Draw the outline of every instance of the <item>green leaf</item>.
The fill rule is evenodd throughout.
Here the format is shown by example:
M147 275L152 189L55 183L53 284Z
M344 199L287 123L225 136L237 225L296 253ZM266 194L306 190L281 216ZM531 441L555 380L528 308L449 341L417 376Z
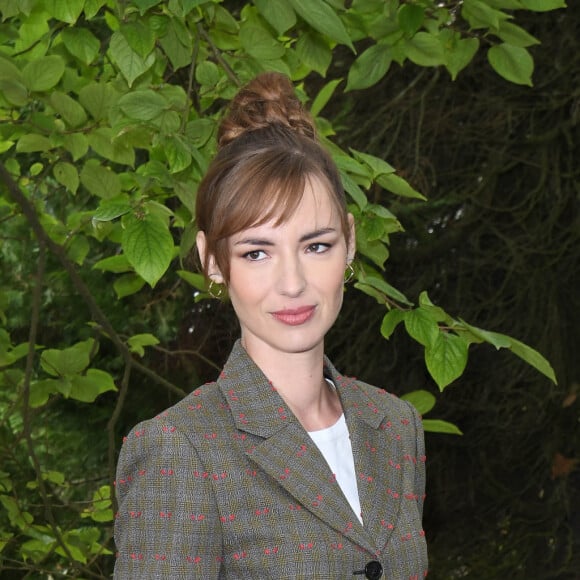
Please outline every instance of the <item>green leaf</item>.
M435 343L440 335L439 327L437 323L430 314L420 307L405 313L404 321L406 330L411 337L425 347L429 347Z
M49 374L54 377L70 377L80 373L86 369L90 362L90 356L95 346L95 342L92 338L64 349L47 349L42 353L40 361L42 368Z
M185 16L190 13L192 9L203 4L207 2L209 0L181 0L181 3L183 7L183 15Z
M145 284L144 279L136 274L132 273L128 273L116 279L113 285L116 294L119 299L136 293L142 289Z
M509 339L511 343L510 350L517 356L533 367L549 379L556 385L557 381L554 370L550 364L538 351L515 339L510 337Z
M108 199L101 201L97 209L93 215L93 220L102 221L111 221L131 211L132 207L128 200L125 196L119 196L118 198Z
M280 36L296 24L296 15L288 0L254 0L254 3L261 14L276 31Z
M157 92L148 89L131 92L126 94L119 99L118 104L121 109L129 118L146 121L154 119L170 107L166 99Z
M412 187L407 181L395 174L385 174L377 177L376 182L385 189L402 197L418 199L425 201L426 199L423 195L414 189Z
M359 283L369 285L385 295L403 304L407 305L411 304L404 294L395 288L383 279L377 276L369 275L365 275L360 277Z
M81 133L71 133L64 136L63 141L63 146L71 155L73 161L76 161L88 153L89 145L87 137Z
M50 379L31 381L29 403L32 408L37 408L46 404L52 394L59 392L60 380Z
M155 46L155 37L152 31L144 22L138 21L125 23L120 30L132 50L136 52L140 57L145 58L152 52Z
M489 5L494 8L500 9L515 10L523 10L524 6L521 0L486 0Z
M93 521L100 522L108 522L113 520L114 515L112 509L111 493L110 486L106 485L101 487L94 493L91 506L85 509L81 515L82 518L90 517Z
M22 74L17 66L12 61L0 56L0 94L11 104L18 107L24 107L28 100L28 92L24 84Z
M341 151L332 151L333 158L339 169L352 175L358 179L363 177L370 186L372 179L372 172L366 163L362 163L356 160L355 158L345 154Z
M17 80L9 79L0 80L0 95L4 97L8 103L17 107L24 107L28 101L28 92L25 86Z
M79 177L78 172L75 166L67 162L58 162L54 165L53 173L58 182L62 184L65 188L73 194L76 194L79 184Z
M451 76L452 80L456 79L458 74L462 70L470 63L477 52L480 43L478 38L472 38L462 39L459 33L453 32L449 30L443 30L440 34L440 38L444 52L445 65Z
M462 320L461 323L479 340L493 345L497 349L504 348L508 348L517 356L538 370L557 385L557 381L554 370L550 364L539 352L523 343L513 338L503 334L495 332L487 331L469 324Z
M138 274L153 288L168 268L173 254L173 239L164 220L154 214L149 214L139 218L132 214L125 220L122 240L122 246L127 258Z
M50 104L55 111L70 127L74 128L78 127L86 122L87 118L86 112L80 104L68 95L61 92L55 91L50 95Z
M430 345L425 347L425 359L427 368L429 372L441 391L463 373L467 362L468 352L468 343L462 338L446 332L439 332L438 336Z
M333 94L336 88L343 80L339 78L340 79L335 79L325 84L314 99L310 107L310 111L313 116L318 116L322 110L329 101Z
M128 346L131 352L135 353L142 357L143 357L145 352L144 349L145 346L151 346L159 344L160 341L153 335L148 333L132 335L127 341Z
M365 194L355 181L344 171L340 171L342 183L345 189L362 211L366 206L367 206L368 202Z
M565 0L521 0L522 4L528 9L533 11L540 12L548 11L561 8L566 8L566 4Z
M40 561L52 553L57 543L55 539L45 533L42 538L29 540L22 543L20 551L24 560L36 562Z
M162 0L133 0L134 5L139 9L141 15L143 15L151 8L160 4Z
M135 162L135 149L122 139L116 139L112 129L109 127L100 127L89 133L89 143L92 149L101 156L115 163L126 165L133 166Z
M384 232L384 220L378 216L366 215L365 214L365 218L361 221L359 226L358 231L364 230L364 235L367 241L371 242L377 240L382 240Z
M33 92L42 92L50 90L57 85L64 73L65 69L65 65L64 60L59 56L55 55L51 55L36 59L28 63L24 68L22 72L23 81L28 89Z
M85 64L90 65L96 58L99 53L100 47L100 42L91 31L84 28L72 27L64 29L61 33L63 43L69 53Z
M65 534L63 543L66 547L66 552L63 547L57 544L55 551L58 554L63 557L67 557L71 556L73 561L79 562L86 565L87 559L82 546L77 545L76 540L74 544L70 541L66 541L73 535L69 532L70 533Z
M445 60L443 48L438 37L426 32L420 31L405 43L405 51L408 58L414 63L421 66L430 67L436 66L444 64Z
M530 46L535 45L541 42L522 28L510 22L505 21L500 24L500 29L494 33L507 44L524 48Z
M57 20L65 22L72 25L75 24L83 9L84 5L84 0L44 0L44 6L51 16Z
M79 101L83 107L87 110L96 121L102 121L107 119L111 110L118 100L118 95L111 85L104 83L90 83L81 89L79 93Z
M509 348L512 341L508 336L498 333L485 330L469 324L462 320L460 322L481 342L486 342L494 346L498 350L501 348Z
M418 390L405 394L400 398L409 402L416 408L417 412L421 415L428 413L434 406L436 402L435 396L427 391L423 390Z
M363 235L358 235L356 240L357 246L357 251L362 255L368 258L381 269L384 269L384 264L389 256L388 248L386 246L383 242L378 240L372 241L367 241ZM380 304L385 302L384 296L379 298L376 294L376 290L374 293L368 292L367 286L363 284L359 288L366 293L377 298ZM354 287L359 287L356 283Z
M177 273L182 279L195 288L202 291L207 291L207 283L205 277L201 274L183 270L178 270Z
M461 11L462 17L466 19L473 29L486 28L498 29L502 20L510 19L509 15L499 10L494 9L482 0L464 0Z
M308 67L317 72L324 77L332 60L332 52L325 39L318 33L310 31L300 35L296 44L296 52L300 60Z
M142 58L139 54L132 49L128 41L120 31L113 32L110 42L109 51L112 59L131 88L136 79L152 67L155 62L155 58L154 53L149 54L146 58Z
M381 334L385 339L389 339L393 332L400 322L404 320L405 312L397 308L393 308L384 316L382 321L381 328Z
M109 199L118 196L121 192L121 183L118 175L109 168L101 166L95 159L87 161L81 171L80 178L83 185L90 193L104 199Z
M12 61L7 58L0 56L0 80L15 80L21 82L23 82L22 74L17 66Z
M2 504L12 526L13 526L21 530L28 528L33 521L33 518L31 514L22 510L16 499L11 496L0 494L0 503Z
M334 10L327 5L323 0L287 0L298 15L308 23L311 27L339 43L348 46L354 53L355 50L351 40L342 22Z
M419 301L420 309L423 311L436 322L442 322L446 321L449 317L443 309L439 307L432 303L426 291L422 291L419 297Z
M398 9L397 17L400 27L406 35L413 36L419 29L423 23L425 16L425 8L417 4L404 4Z
M16 151L21 153L42 152L50 150L53 147L51 141L47 137L36 134L24 134L18 141L16 145Z
M516 84L532 86L532 77L534 66L534 62L529 52L524 48L510 45L506 43L489 48L487 55L489 63L496 72L505 79Z
M50 470L42 473L42 478L44 481L48 481L56 485L62 486L65 482L65 478L64 473L54 470Z
M176 70L191 64L193 48L190 33L181 20L177 18L170 18L166 32L160 41L161 45L171 62L172 67Z
M423 427L426 432L441 433L459 435L463 434L461 430L455 425L449 422L443 420L431 419L423 419Z
M90 246L86 236L78 234L71 238L67 245L66 250L68 258L77 264L82 265L90 250Z
M351 148L350 151L356 160L368 166L372 171L372 178L373 180L382 175L394 174L395 170L392 166L382 159L370 154L364 153Z
M179 136L170 136L163 140L162 145L163 150L168 162L170 171L172 173L177 173L184 170L191 164L192 158L191 152L187 146Z
M116 391L117 388L111 375L104 371L97 369L89 369L85 375L78 375L71 378L72 387L69 396L73 399L84 402L91 403L101 394L110 391Z
M4 338L6 342L0 340L0 367L8 366L21 359L28 355L28 343L26 342L13 347L12 346L10 339L7 333L0 331L0 339Z
M123 273L128 272L132 270L132 268L124 254L119 254L117 255L111 256L100 260L93 265L93 268L98 270L111 272L114 273Z
M107 199L100 202L99 206L93 215L93 220L107 222L122 216L131 211L132 207L126 196L121 196L111 199Z
M348 74L347 85L345 91L356 90L371 87L383 78L389 69L392 61L391 52L389 47L381 44L375 44L368 48L361 54L357 58L351 66Z
M210 87L212 88L216 86L222 77L219 67L214 63L210 61L203 61L198 64L195 71L195 77L197 82L206 87Z
M245 51L258 60L269 60L281 58L285 52L285 47L274 38L271 35L265 28L252 24L243 23L239 30L240 40Z
M84 5L84 12L86 20L92 20L94 16L95 16L104 4L105 4L106 0L85 0Z

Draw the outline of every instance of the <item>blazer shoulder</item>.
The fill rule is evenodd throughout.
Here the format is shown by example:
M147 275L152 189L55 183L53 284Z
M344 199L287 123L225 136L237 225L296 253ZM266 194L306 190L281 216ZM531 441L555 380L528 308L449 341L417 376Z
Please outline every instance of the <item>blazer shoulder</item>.
M233 424L229 407L217 383L211 382L198 387L179 402L140 424L152 427L155 423L161 431L178 430L192 440L197 436L218 429L222 430L229 424Z
M364 382L360 380L355 380L354 382L360 392L364 394L376 407L384 411L387 415L399 417L406 419L414 419L417 414L415 407L411 403L384 389Z

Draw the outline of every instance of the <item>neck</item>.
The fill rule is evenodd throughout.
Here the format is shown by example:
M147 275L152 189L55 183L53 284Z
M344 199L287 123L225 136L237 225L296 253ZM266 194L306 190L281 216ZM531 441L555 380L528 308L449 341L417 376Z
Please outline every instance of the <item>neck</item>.
M272 383L281 397L306 430L314 431L333 425L343 412L337 393L330 388L323 375L323 343L320 346L308 351L299 353L282 353L278 351L265 352L254 352L250 349L246 349L253 360Z

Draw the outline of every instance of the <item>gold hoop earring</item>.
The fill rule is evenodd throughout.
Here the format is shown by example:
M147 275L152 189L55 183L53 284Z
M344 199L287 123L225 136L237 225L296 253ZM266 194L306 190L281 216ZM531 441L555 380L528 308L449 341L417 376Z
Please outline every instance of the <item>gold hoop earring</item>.
M355 271L354 268L350 262L348 262L346 267L344 279L345 284L351 281L355 275Z
M210 296L215 299L220 299L224 294L224 290L223 286L219 285L218 285L212 280L210 280L210 282L207 291ZM217 288L217 292L214 286L214 284Z

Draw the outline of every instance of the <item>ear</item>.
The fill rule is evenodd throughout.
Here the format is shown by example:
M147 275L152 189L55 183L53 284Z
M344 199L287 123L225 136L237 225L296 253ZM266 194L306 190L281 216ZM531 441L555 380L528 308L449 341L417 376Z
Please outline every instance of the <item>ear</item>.
M224 279L221 272L217 266L217 264L213 255L207 256L207 246L205 234L203 231L199 231L196 236L196 246L201 260L202 268L206 263L206 259L209 258L207 262L207 273L209 278L216 283L223 283Z
M354 259L356 251L356 240L355 223L353 215L350 212L347 216L348 223L350 236L349 237L349 241L347 249L347 263L350 264Z

